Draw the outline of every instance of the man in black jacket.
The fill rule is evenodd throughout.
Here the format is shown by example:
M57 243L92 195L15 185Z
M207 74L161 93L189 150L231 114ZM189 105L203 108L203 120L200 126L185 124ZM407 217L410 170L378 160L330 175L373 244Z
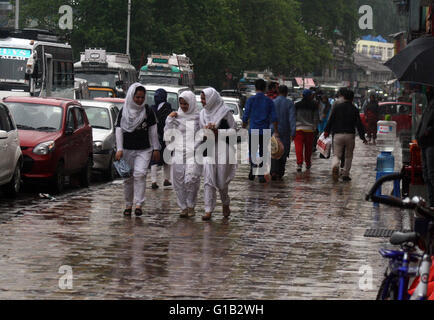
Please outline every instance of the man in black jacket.
M427 186L428 196L431 208L434 209L434 99L432 99L424 112L421 120L419 124L417 129L416 136L418 143L421 149L423 166L423 174L424 180Z
M325 137L329 137L330 132L333 136L333 152L334 152L332 168L333 176L333 181L338 181L339 175L339 164L343 155L345 158L345 163L342 176L344 181L351 181L349 174L352 165L353 153L355 146L355 129L357 128L358 133L362 141L367 144L364 127L361 121L358 109L353 104L354 92L348 89L343 92L345 100L346 101L335 106L324 131ZM343 154L343 148L345 148L345 154Z

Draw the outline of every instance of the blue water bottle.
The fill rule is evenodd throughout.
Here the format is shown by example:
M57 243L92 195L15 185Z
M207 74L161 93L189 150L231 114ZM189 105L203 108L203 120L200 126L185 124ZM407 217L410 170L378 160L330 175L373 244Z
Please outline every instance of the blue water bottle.
M391 152L382 151L378 156L377 159L377 164L376 171L379 172L393 173L394 171L394 157Z

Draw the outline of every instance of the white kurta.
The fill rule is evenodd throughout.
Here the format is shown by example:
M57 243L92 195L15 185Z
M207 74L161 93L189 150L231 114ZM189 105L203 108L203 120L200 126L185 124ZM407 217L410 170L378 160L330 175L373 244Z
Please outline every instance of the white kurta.
M203 167L204 183L204 194L205 212L213 213L216 205L216 191L219 191L221 200L223 205L230 205L230 198L228 192L229 183L231 182L235 175L237 166L236 164L229 164L229 146L225 144L226 150L226 164L218 164L218 157L219 155L218 144L216 141L214 154L215 160L215 164L205 163ZM231 112L228 112L224 118L227 122L230 128L235 129L235 121ZM201 128L203 126L201 120ZM200 111L204 113L204 110Z
M160 150L160 144L158 138L157 125L154 125L149 128L149 138L151 147L144 150L131 150L123 149L123 130L119 127L116 128L116 135L117 149L118 151L123 150L123 157L128 164L132 169L133 173L131 177L124 180L124 193L126 205L128 207L134 205L141 207L145 200L146 177L148 172L148 168L153 154L153 150Z
M178 206L183 210L190 208L195 208L196 204L197 196L200 185L200 179L203 167L195 162L191 164L187 164L187 153L186 140L195 137L187 137L187 130L186 125L182 121L172 117L168 117L166 120L165 132L170 129L174 129L178 130L181 137L183 138L177 140L181 144L174 145L176 154L176 150L182 150L182 157L180 157L181 163L177 163L177 156L174 157L174 161L171 166L171 174L172 184L176 194ZM199 128L199 118L197 113L194 121L190 121L190 123L194 123L194 129L188 133L195 135ZM190 154L194 157L194 151Z

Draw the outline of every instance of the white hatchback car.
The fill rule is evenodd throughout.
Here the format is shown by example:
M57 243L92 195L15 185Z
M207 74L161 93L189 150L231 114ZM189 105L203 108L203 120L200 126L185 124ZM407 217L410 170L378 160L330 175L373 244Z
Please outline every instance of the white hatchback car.
M9 197L14 197L19 192L21 184L22 152L21 151L17 128L13 118L9 110L6 105L0 103L0 186L2 186L3 192Z
M113 163L115 159L116 147L115 126L116 120L120 111L114 103L91 100L79 100L82 106L85 111L92 129L93 143L93 169L102 172L104 178L109 181L113 180L116 176L116 170L114 167Z

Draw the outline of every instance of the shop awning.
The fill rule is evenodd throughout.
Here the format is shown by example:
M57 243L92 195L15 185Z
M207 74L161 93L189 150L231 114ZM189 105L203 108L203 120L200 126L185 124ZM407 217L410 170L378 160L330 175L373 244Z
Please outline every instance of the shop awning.
M315 83L313 79L311 78L304 78L304 80L303 82L303 78L299 77L301 78L296 77L295 80L298 86L306 88L315 87ZM303 85L304 83L304 87Z

